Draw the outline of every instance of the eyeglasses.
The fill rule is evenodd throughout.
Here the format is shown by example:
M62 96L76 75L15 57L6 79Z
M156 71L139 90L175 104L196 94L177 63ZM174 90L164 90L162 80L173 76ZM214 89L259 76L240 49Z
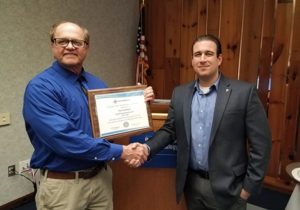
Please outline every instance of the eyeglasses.
M63 38L54 38L53 41L56 45L57 46L63 47L67 47L71 41L72 46L75 48L80 48L84 46L84 45L88 45L88 43L84 40L78 40L74 39L74 40Z

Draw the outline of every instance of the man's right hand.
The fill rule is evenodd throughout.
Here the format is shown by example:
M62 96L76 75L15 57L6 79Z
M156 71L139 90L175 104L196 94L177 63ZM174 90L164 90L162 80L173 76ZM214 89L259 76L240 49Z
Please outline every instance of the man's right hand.
M139 143L133 143L126 146L123 146L123 151L121 157L130 167L134 167L134 168L138 167L146 161L148 157L148 150L147 146Z

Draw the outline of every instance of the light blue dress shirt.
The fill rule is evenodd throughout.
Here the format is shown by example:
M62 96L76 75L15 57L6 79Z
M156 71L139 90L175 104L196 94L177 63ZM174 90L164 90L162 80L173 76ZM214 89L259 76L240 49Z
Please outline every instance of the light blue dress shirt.
M218 87L220 76L217 81L210 87L208 92L205 93L199 88L198 79L195 83L194 89L194 93L191 106L191 141L190 145L191 149L190 162L190 168L197 170L203 170L208 171L209 166L208 165L208 155L210 143L209 144L213 118Z

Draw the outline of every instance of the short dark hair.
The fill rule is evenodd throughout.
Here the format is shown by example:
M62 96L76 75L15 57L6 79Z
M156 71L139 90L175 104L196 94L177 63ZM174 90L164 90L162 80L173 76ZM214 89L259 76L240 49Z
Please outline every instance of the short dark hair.
M60 25L65 23L69 23L79 26L82 30L84 34L84 41L88 44L89 44L90 38L90 36L88 30L84 27L76 23L67 21L63 21L53 24L50 30L50 34L49 32L50 38L50 40L53 44L54 40L54 35L58 26L60 26Z
M194 41L192 45L192 55L193 53L193 49L195 44L198 42L205 40L213 41L216 44L217 48L217 56L218 58L221 53L222 55L222 49L220 41L217 37L213 36L214 35L206 34L208 35L203 35L199 37L197 37Z

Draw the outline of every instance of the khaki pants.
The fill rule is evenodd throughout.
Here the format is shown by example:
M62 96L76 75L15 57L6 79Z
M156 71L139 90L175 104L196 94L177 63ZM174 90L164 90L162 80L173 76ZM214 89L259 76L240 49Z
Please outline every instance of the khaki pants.
M44 176L40 174L40 181L35 199L36 201L37 210L105 210L113 210L113 203L112 196L113 198L112 185L112 173L111 168L107 165L107 170L103 169L95 176L89 179L75 178L77 179L58 179L46 178L47 170Z

